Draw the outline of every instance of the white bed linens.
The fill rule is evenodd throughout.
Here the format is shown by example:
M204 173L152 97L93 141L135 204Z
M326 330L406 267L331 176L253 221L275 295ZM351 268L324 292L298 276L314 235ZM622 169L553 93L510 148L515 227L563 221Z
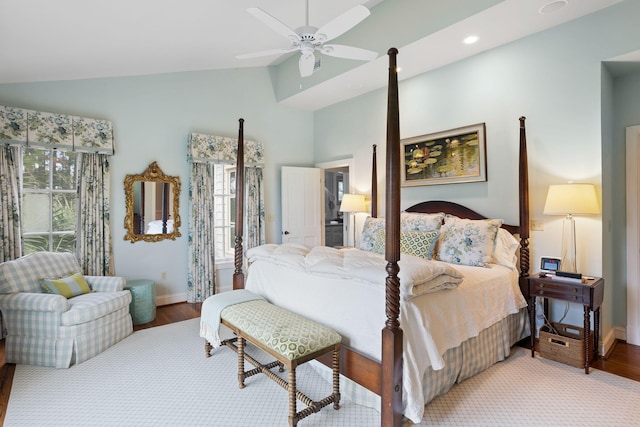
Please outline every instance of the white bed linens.
M444 367L442 355L496 322L526 306L526 302L519 289L517 272L491 263L489 268L456 265L455 269L465 277L458 287L402 299L400 323L404 333L403 395L405 403L405 416L415 422L420 422L424 408L424 398L420 381L428 367L438 370ZM270 302L330 327L343 336L343 343L360 352L379 361L381 357L381 333L385 320L385 296L386 262L382 256L355 249L331 250L342 252L365 253L367 258L374 254L383 266L382 270L378 269L374 281L345 278L345 270L336 269L337 273L332 276L326 271L320 274L305 270L306 261L299 259L308 250L294 245L279 245L287 260L274 256L254 255L261 250L254 248L247 252L250 263L245 288L265 297ZM403 277L403 255L400 264L401 289Z

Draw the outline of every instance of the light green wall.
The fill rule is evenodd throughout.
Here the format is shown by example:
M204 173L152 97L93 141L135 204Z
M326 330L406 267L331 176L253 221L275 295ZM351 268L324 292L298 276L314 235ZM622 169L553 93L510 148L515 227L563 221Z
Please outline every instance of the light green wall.
M604 274L607 284L603 321L604 332L625 324L626 298L619 257L624 247L622 225L615 213L625 209L622 195L610 193L621 185L623 126L636 124L640 86L635 78L614 79L601 71L602 61L640 48L640 1L628 0L602 11L400 83L401 137L409 137L485 121L487 128L488 182L418 187L403 190L403 208L423 199L444 199L462 202L489 216L499 216L512 223L517 221L517 164L518 116L527 116L532 217L544 220L545 230L532 232L531 240L533 269L541 255L557 255L560 247L560 218L542 215L547 186L570 179L597 184L602 190L604 228L600 216L577 218L579 268L590 275ZM188 168L185 149L189 131L237 136L237 118L245 117L245 137L265 142L267 165L265 171L268 242L280 242L280 165L304 166L353 156L357 165L353 180L356 191L369 192L371 144L378 144L381 194L384 190L386 91L376 91L313 113L292 110L277 104L272 88L273 69L241 69L63 82L0 85L0 104L112 120L115 126L116 152L112 162L112 221L117 273L131 278L148 277L159 282L159 296L184 293L186 273L186 223L178 241L128 243L123 241L124 195L121 187L125 174L141 172L155 159L166 173L179 176L183 183L180 212L186 222ZM572 309L568 321L580 321L581 310ZM159 280L161 271L169 273L166 281ZM614 105L614 115L606 113ZM397 62L403 62L401 50Z
M532 271L536 270L541 255L559 255L562 218L542 214L548 185L570 181L595 183L600 190L602 186L602 61L640 48L640 2L626 1L600 12L401 82L399 87L401 132L403 138L484 122L487 130L488 182L416 187L402 189L402 207L406 208L419 201L444 199L462 203L488 216L504 218L507 222L516 223L518 218L517 202L518 116L527 116L531 217L544 220L544 231L533 231L531 238ZM369 192L370 160L371 144L379 144L378 170L384 171L386 90L379 90L319 111L314 116L314 154L316 163L353 155L357 166L354 187L365 194ZM599 275L611 271L613 253L603 251L603 228L600 216L577 218L578 250L578 269L586 274ZM605 301L603 324L605 335L615 325L626 325L618 314L626 302L621 281L606 276L608 297ZM580 325L582 321L582 306L572 306L566 321ZM618 207L619 201L605 198L604 215ZM557 320L564 308L564 303L552 308ZM380 193L384 191L383 171L378 184ZM620 123L616 121L616 135L621 134ZM624 223L614 222L613 227L624 227ZM397 64L402 67L402 49Z
M238 118L245 118L245 138L262 141L265 147L265 197L268 241L280 241L280 165L312 165L312 113L295 110L276 104L267 69L247 69L194 72L135 77L40 83L0 85L0 104L45 111L108 119L114 123L116 155L111 158L111 211L116 273L129 278L148 278L156 280L160 301L173 295L182 295L186 290L187 264L187 218L189 169L186 159L188 134L193 131L232 137L238 137ZM142 173L152 161L156 161L165 174L178 176L181 181L180 212L183 222L180 238L156 243L123 241L125 213L123 183L126 174ZM167 280L161 280L161 272L167 272Z

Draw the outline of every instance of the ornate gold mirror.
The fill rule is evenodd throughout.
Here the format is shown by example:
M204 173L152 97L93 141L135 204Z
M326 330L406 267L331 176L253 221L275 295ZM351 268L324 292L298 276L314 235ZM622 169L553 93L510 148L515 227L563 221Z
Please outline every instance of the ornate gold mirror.
M179 177L166 176L154 161L141 175L127 175L124 181L124 185L126 201L126 214L124 222L126 231L125 240L129 240L133 243L139 240L153 242L169 239L173 240L181 236L179 229L181 222L179 214L179 196L181 183Z

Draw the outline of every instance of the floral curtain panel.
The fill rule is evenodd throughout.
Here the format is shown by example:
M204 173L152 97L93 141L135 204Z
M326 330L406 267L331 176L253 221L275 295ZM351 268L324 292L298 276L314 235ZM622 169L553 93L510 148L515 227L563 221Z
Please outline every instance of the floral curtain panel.
M20 202L19 167L20 169L19 154L19 148L7 146L0 146L0 203L2 207L0 211L0 262L12 260L20 257L22 252L22 247L20 213L21 209Z
M56 149L62 151L72 151L113 155L114 151L113 134L113 127L110 121L22 109L8 106L0 106L0 142L11 145L26 146L31 148L50 149Z
M77 232L76 254L84 274L99 276L114 276L114 268L111 262L113 257L112 244L110 233L110 177L108 157L93 153L81 153L78 160L81 179L79 185L78 196L79 216L76 228Z
M190 194L191 200L189 228L189 264L188 297L190 302L202 301L215 292L215 256L213 230L214 219L213 198L214 190L213 163L235 164L237 159L237 139L196 133L192 133L189 138L188 159L191 164ZM264 196L262 167L264 166L264 149L262 143L245 140L245 205L244 226L245 234L243 241L245 250L265 243L264 217Z
M215 239L213 223L211 219L211 214L214 210L214 200L212 196L214 188L214 164L202 163L192 163L189 185L189 215L190 219L188 230L188 250L189 268L187 281L188 297L188 302L200 302L215 293Z

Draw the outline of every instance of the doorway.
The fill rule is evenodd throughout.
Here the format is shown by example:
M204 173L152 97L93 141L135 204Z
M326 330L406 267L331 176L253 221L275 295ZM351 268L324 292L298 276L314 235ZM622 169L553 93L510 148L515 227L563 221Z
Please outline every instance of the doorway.
M351 188L350 177L353 173L353 159L340 160L340 161L322 163L315 165L323 170L324 176L324 225L325 245L334 247L341 246L350 246L349 236L353 234L349 228L350 221L349 214L344 214L339 210L343 195L351 192Z

